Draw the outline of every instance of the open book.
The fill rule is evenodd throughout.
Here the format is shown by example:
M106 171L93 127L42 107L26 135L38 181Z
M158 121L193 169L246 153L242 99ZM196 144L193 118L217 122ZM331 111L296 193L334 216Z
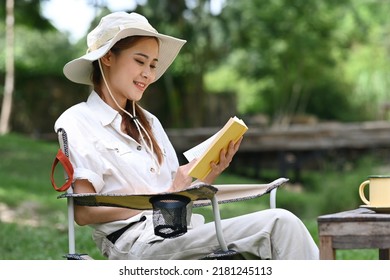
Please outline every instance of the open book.
M194 159L198 159L197 163L192 167L189 173L192 177L200 179L204 179L208 174L211 170L210 163L213 162L218 163L219 161L220 153L222 149L226 149L231 141L236 142L248 129L245 123L240 119L236 117L231 117L222 129L212 136L203 142L196 146L184 152L184 155L188 161L192 161Z

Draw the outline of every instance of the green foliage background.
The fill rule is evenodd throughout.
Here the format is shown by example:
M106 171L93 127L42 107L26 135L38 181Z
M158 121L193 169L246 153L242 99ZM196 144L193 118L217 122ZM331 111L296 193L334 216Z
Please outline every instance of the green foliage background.
M390 66L389 19L390 1L349 0L341 1L332 0L310 1L301 0L249 1L225 0L220 14L212 14L209 0L189 1L149 0L137 5L135 11L144 14L160 32L186 39L187 43L166 75L150 88L143 101L145 106L159 116L166 127L184 127L219 126L221 123L206 117L209 113L228 111L244 116L263 115L267 117L270 125L289 125L295 116L314 116L322 121L357 121L387 118L382 109L387 106ZM59 33L40 13L41 4L46 0L21 0L16 2L16 37L15 41L16 77L15 97L12 123L13 131L39 134L52 133L52 124L62 111L71 105L85 99L90 89L67 81L62 74L62 68L65 63L85 52L86 48L85 38L72 44L66 34ZM101 16L110 12L105 6L105 1L101 1L95 6L97 17L91 25L95 26ZM211 95L217 95L219 99L233 100L234 108L224 108L222 104L210 104ZM0 54L0 82L4 78L5 52ZM0 0L0 18L4 18L5 0ZM0 27L0 43L4 45L5 29ZM2 20L0 26L5 26ZM193 110L195 103L197 110Z

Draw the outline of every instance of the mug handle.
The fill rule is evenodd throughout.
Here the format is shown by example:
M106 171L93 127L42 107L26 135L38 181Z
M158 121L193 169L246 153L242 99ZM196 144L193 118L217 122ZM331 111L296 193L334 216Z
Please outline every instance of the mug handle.
M366 198L364 192L364 188L368 185L370 181L368 180L367 180L362 183L361 184L359 188L359 194L362 201L367 205L371 204L370 203Z

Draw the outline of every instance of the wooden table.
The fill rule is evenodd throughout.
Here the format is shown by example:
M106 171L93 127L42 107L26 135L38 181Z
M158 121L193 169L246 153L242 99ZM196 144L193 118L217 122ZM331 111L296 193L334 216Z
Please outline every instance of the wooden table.
M379 248L379 259L390 259L390 214L382 213L377 213L371 210L363 208L358 209L320 216L317 218L318 224L320 254L320 259L327 260L335 259L336 255L336 249L358 249Z

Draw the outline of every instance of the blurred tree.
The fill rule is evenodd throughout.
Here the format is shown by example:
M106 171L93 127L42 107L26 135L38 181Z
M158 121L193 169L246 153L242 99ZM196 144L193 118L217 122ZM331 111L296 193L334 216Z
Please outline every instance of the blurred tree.
M41 2L50 1L48 0L17 0L14 4L14 12L15 22L17 26L26 26L31 28L35 28L44 31L51 30L55 30L54 26L46 18L42 16L41 11ZM5 6L6 0L0 0L0 18L5 18L6 11Z
M6 58L6 73L4 89L4 93L0 118L0 135L3 135L9 132L9 121L11 113L12 107L12 97L14 89L14 57L13 53L14 47L14 0L6 0L6 44L5 48Z
M10 119L10 130L27 133L53 132L53 122L64 109L85 98L84 89L76 85L68 86L62 72L63 65L73 57L74 53L66 36L55 29L48 20L41 16L40 1L36 0L15 1L15 32L14 46L12 52L15 68L15 84L13 98L13 108ZM0 73L6 73L5 62L9 57L9 53L1 52L0 57ZM0 43L5 45L5 35L2 21L0 27ZM5 7L3 4L0 8L0 16L5 17ZM76 90L77 94L70 94ZM6 0L0 0L4 4ZM0 78L1 83L4 80Z
M361 38L361 41L354 40L349 47L350 50L349 55L342 68L345 73L345 78L349 83L353 84L353 96L350 100L354 106L360 106L359 113L369 119L390 119L389 111L390 105L390 16L390 1L371 0L371 1L352 0L350 10L352 14L344 18L341 22L343 29L349 30Z
M37 28L44 30L54 30L53 26L45 19L40 14L40 1L36 0L22 1L5 0L0 0L1 5L0 8L0 18L6 18L5 49L4 58L5 64L5 81L0 122L0 134L4 134L9 132L10 128L11 115L12 111L15 80L15 53L17 52L18 42L15 42L15 25L22 26L27 26Z
M348 6L349 1L323 1L287 0L263 1L259 0L251 1L233 1L227 0L222 15L226 28L227 35L226 39L232 50L230 60L239 78L243 78L253 83L258 83L261 88L261 92L257 92L256 97L245 109L250 112L256 113L258 107L262 108L268 114L273 116L274 122L281 124L288 124L292 116L309 112L311 102L325 94L330 94L338 88L348 91L348 86L337 73L337 60L343 58L346 43L348 43L348 35L344 38L336 37L339 21L345 14L344 8ZM327 117L341 117L330 113ZM343 93L338 92L333 94L335 96Z

